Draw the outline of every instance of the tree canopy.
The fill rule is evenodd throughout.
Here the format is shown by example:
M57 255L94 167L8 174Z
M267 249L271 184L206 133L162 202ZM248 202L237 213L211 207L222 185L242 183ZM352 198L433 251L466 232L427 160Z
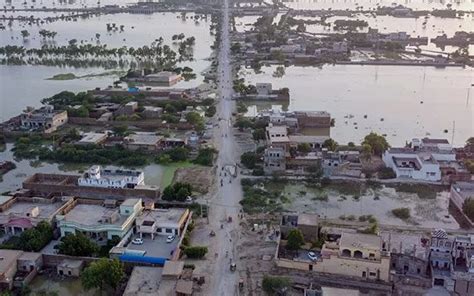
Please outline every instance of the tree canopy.
M372 154L379 156L381 156L390 146L384 136L379 135L376 133L371 132L369 135L365 136L363 143L362 141L363 148L370 146L370 150ZM367 145L369 146L364 146Z
M89 257L95 255L99 250L99 246L82 233L78 232L75 234L69 234L62 238L61 242L58 247L58 253L73 256L85 256Z
M301 246L305 243L304 238L300 230L298 229L293 229L288 233L286 249L295 251L299 250Z
M87 290L94 288L105 289L103 288L109 287L115 289L118 285L124 275L124 269L122 264L116 259L111 260L106 258L102 258L92 263L86 268L85 268L81 275L81 280L83 287Z

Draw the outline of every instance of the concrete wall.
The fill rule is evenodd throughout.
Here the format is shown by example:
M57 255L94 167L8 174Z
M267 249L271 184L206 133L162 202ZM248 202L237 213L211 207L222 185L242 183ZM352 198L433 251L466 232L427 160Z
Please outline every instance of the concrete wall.
M377 280L377 276L382 281L389 282L390 278L389 274L390 270L390 257L383 257L380 262L354 259L341 258L337 256L330 256L329 258L325 258L320 261L315 262L290 260L288 259L276 258L276 265L280 267L310 271L321 273L326 273L344 276L359 278L362 280ZM364 271L366 274L366 278L362 277ZM375 275L371 275L370 273L375 273Z

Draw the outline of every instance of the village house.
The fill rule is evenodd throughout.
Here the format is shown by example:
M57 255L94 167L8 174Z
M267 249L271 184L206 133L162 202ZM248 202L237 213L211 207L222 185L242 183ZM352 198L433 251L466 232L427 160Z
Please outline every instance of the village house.
M98 145L104 143L107 139L109 134L105 133L91 132L86 132L88 133L83 133L81 139L75 144L82 145Z
M388 283L390 280L390 254L386 249L385 245L380 236L367 234L343 232L340 238L335 241L326 241L321 250L320 256L315 259L296 257L291 259L279 256L276 260L276 266L309 271L318 273L331 274L343 277L357 278L363 281L379 281ZM285 247L280 245L280 249Z
M10 290L14 287L20 288L30 283L34 278L38 271L43 265L42 255L39 253L25 252L18 250L14 250L0 249L0 290Z
M163 112L163 108L159 107L149 106L144 106L143 109L144 109L142 113L143 117L146 119L155 119L159 118L162 114Z
M59 276L78 277L79 277L82 270L84 266L84 261L80 260L67 259L63 259L57 266L57 273Z
M296 229L300 230L304 237L305 241L316 241L319 236L319 220L318 215L305 213L301 213L297 215L283 215L281 220L280 229L283 237L285 238L292 229Z
M134 114L137 111L138 107L138 102L134 101L130 101L122 106L116 111L114 113L115 116L130 116Z
M453 270L452 259L453 239L449 237L445 231L441 229L437 229L432 232L431 236L430 251L430 268L432 276L433 286L441 286L445 287L448 291L452 291L454 287L454 282L450 275Z
M288 135L287 128L286 126L273 126L273 124L269 124L266 128L266 136L267 146L279 147L285 150L286 152L288 149L289 139Z
M42 130L46 132L51 132L57 130L57 128L67 123L68 119L67 111L61 110L54 110L53 106L48 105L37 109L32 108L28 107L26 111L20 115L21 127L27 129L38 129Z
M104 245L109 240L116 238L123 238L128 231L133 227L136 218L143 210L142 199L127 199L117 207L114 200L110 202L105 201L77 199L67 212L62 215L57 215L58 226L62 237L68 234L74 234L77 232L81 232L98 243Z
M148 151L156 151L160 148L163 137L159 136L154 133L146 132L136 132L125 137L123 143L125 148L133 151L137 150Z
M140 185L144 185L144 173L141 171L113 169L102 169L102 166L95 165L90 168L83 176L78 179L78 185L81 186L95 187L110 188L134 188Z
M44 221L49 223L53 223L56 215L60 213L73 202L71 198L64 197L64 198L57 197L49 198L31 197L11 196L0 196L0 227L7 235L18 235L28 229L35 227L39 222Z
M188 209L182 209L175 208L171 209L156 209L146 210L136 218L136 232L142 237L145 235L149 235L153 240L156 235L173 235L180 236L188 218L190 213Z
M271 175L275 173L284 173L286 170L286 152L284 148L280 147L275 147L269 146L271 147L266 148L264 152L264 167L263 167L265 175Z
M408 178L426 181L441 181L443 176L442 169L448 174L448 179L454 167L449 163L456 162L456 154L447 140L443 139L434 139L424 138L422 139L412 139L411 147L397 148L390 148L384 153L382 158L386 166L392 168L396 174L398 178Z
M138 82L145 83L152 85L165 86L167 87L172 86L176 84L182 79L181 75L168 71L161 71L161 72L149 74L141 78L134 79L134 81Z

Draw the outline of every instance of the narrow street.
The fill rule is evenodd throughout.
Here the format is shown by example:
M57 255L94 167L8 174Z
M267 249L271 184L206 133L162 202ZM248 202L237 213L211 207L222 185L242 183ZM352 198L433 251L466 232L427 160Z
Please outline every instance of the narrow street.
M218 254L213 269L213 273L210 277L212 295L237 295L238 276L239 264L236 252L237 241L239 240L239 219L240 201L242 197L242 193L239 176L235 177L230 175L229 167L236 164L239 160L232 128L232 113L235 107L235 103L232 99L232 67L230 63L229 11L228 0L224 0L222 12L221 42L219 51L218 84L220 95L218 107L219 126L214 133L219 153L217 163L218 167L216 176L218 189L216 194L210 202L209 222L211 226L218 230L213 241ZM236 262L238 271L230 271L230 262ZM232 217L232 222L227 221L228 217Z

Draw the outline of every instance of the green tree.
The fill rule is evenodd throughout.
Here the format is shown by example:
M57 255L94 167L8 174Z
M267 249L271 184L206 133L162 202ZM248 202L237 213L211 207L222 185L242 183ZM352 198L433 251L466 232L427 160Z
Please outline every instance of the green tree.
M217 152L218 151L213 148L202 148L201 150L200 148L196 158L193 162L196 164L202 165L205 166L212 166L214 161L214 156Z
M332 139L331 138L324 141L322 146L325 148L326 148L330 151L335 151L337 149L338 145L338 143Z
M371 153L378 156L381 156L390 146L385 138L385 137L379 135L375 133L371 132L370 134L365 137L363 143L362 141L362 145L369 145L371 149Z
M109 287L115 289L124 276L124 269L122 264L116 259L111 260L106 258L102 258L92 263L86 268L85 268L81 275L81 280L83 287L87 290L95 288L102 290Z
M284 289L289 288L291 283L289 278L285 277L276 277L265 275L262 282L262 288L268 296L269 295L282 295L281 293Z
M208 248L204 246L189 246L191 247L186 247L183 252L188 258L195 259L200 259L204 257L207 253L208 252Z
M250 169L254 169L256 165L257 161L257 154L254 152L246 152L241 155L241 162L246 168Z
M286 249L295 251L299 250L301 246L305 243L303 235L299 229L293 229L288 233Z
M187 122L189 122L191 124L196 125L202 123L203 121L202 117L196 112L188 112L185 117Z
M81 256L90 257L99 252L99 246L82 233L78 232L75 234L69 234L63 237L60 244L59 243L58 249L59 253L72 256Z
M302 144L298 144L297 150L302 153L308 154L307 153L311 152L311 145L308 143L300 143Z
M265 129L261 128L258 128L254 130L252 134L253 139L258 142L261 140L265 140L266 138Z
M123 125L119 126L117 126L113 127L112 132L113 130L114 135L119 136L125 136L127 134L128 128L127 126Z

